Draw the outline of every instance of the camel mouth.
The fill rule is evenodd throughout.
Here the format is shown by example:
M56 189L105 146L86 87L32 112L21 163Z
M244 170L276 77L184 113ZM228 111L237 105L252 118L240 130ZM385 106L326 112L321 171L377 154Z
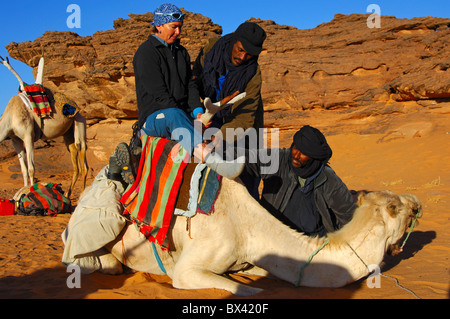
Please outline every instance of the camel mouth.
M405 244L400 245L401 241L404 240L406 241L405 236L408 233L412 232L414 228L418 225L419 221L418 220L422 215L422 211L420 207L411 210L411 212L408 217L403 235L397 242L388 246L387 253L392 256L395 256L403 252L403 245Z
M396 243L388 246L387 253L392 256L395 256L403 252L403 248L401 248L400 244L400 240Z
M420 207L419 207L415 209L412 209L408 217L408 219L407 224L406 222L407 227L405 230L405 232L409 230L410 231L412 231L411 227L415 228L415 227L419 225L419 218L423 217L422 216L422 211Z

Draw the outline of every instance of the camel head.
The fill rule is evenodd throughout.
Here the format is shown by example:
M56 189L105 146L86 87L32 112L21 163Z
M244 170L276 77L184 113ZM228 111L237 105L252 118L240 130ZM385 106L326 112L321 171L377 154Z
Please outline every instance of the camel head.
M413 223L417 224L416 220L422 216L422 207L420 201L415 195L411 194L398 195L389 191L376 191L378 192L362 193L358 195L358 204L361 208L365 205L376 206L376 210L382 218L387 236L386 247L386 251L392 255L396 255L402 251L402 247L400 246L400 242L405 233L409 231Z
M24 82L17 72L13 69L9 61L9 57L4 58L0 56L0 62L12 72L19 82L22 93L24 90ZM36 84L42 85L43 78L44 60L44 56L42 55L39 62L38 69L35 81Z
M12 72L19 82L21 91L24 91L24 83L20 76L19 75L12 67L9 61L9 59L7 56L5 60L4 58L0 56L0 62Z

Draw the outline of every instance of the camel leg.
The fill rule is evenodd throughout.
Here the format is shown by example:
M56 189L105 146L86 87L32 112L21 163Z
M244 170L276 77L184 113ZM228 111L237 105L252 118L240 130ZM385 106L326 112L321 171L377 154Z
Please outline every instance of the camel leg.
M214 288L227 290L237 296L251 296L262 291L262 289L247 286L234 281L223 276L212 272L212 271L201 268L197 266L193 266L191 262L187 262L187 258L181 257L176 264L172 278L174 287L180 289L203 289Z
M88 168L87 164L86 155L86 124L84 119L81 115L77 114L75 118L73 127L64 135L64 141L70 153L73 167L73 174L72 181L68 190L65 195L65 196L69 198L73 190L75 184L78 179L80 173L82 174L83 186L83 191L86 186L86 181Z
M114 275L122 274L123 273L123 269L122 265L116 257L106 249L102 248L93 253L100 259L101 268L99 271L105 274Z
M35 160L34 155L34 147L33 138L32 136L28 136L24 138L24 144L27 160L28 168L28 172L30 183L30 185L33 185L34 183L35 166L34 163Z
M79 148L79 161L78 166L79 164L79 170L81 167L81 170L83 185L82 189L84 190L86 187L86 183L88 168L86 157L86 143L84 142L82 142Z
M82 175L83 185L83 191L86 186L86 181L88 169L86 154L87 147L86 144L86 120L78 113L75 118L74 125L74 138L77 148L79 155L79 161L78 165L79 171Z
M276 279L277 277L271 274L266 270L262 268L255 266L253 266L245 270L239 271L240 274L251 275L255 275L263 277L271 278Z
M19 161L24 182L24 186L28 186L28 172L27 163L25 162L25 158L26 154L25 153L25 149L23 143L19 138L13 136L12 141L13 145L16 152L18 156Z
M17 154L19 162L21 169L22 177L23 175L24 186L28 186L28 171L27 164L25 161L25 155L26 157L25 151L22 140L18 139L17 137L13 137L12 140L13 146Z
M159 267L150 241L136 229L135 225L128 223L123 229L117 238L105 246L106 249L112 253L114 257L124 265L134 270L152 274L163 275L164 273ZM171 269L165 264L169 277L171 273ZM160 248L157 248L159 254L162 256Z
M78 151L76 146L74 142L68 145L69 152L70 150L72 164L73 166L73 174L72 181L68 190L65 195L69 199L71 194L78 177L79 173L79 169L78 164L79 166L78 155Z

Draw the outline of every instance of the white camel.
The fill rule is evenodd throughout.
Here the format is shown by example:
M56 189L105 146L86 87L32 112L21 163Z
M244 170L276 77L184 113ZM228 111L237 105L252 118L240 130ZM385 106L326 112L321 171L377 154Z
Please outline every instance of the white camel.
M73 117L69 118L62 114L54 105L54 101L51 101L52 114L51 117L41 118L35 114L35 112L27 107L19 96L15 95L10 100L0 120L0 142L9 137L12 141L14 147L18 155L25 186L33 185L35 172L34 157L34 142L40 139L45 140L63 136L64 142L70 151L73 168L73 176L72 181L68 190L65 195L69 198L80 173L81 173L83 182L83 190L85 187L88 168L86 158L86 121L82 115L78 113ZM8 59L5 60L0 56L1 61L16 77L19 81L20 86L23 90L23 82L21 78L11 66ZM43 68L43 58L41 58L36 79L36 84L42 84Z
M374 192L359 195L359 205L351 222L335 233L330 233L327 238L312 238L293 230L276 219L249 195L242 183L224 178L215 206L215 213L209 216L197 214L190 221L190 230L187 231L187 217L173 216L169 233L170 250L163 252L157 244L156 250L166 272L171 279L175 288L184 289L219 288L240 296L252 295L262 290L238 283L224 276L225 273L252 269L258 274L270 274L293 284L312 287L340 287L364 277L370 273L367 266L381 263L388 249L398 250L397 245L415 217L421 217L421 205L416 196L408 194L400 196L388 191ZM159 265L151 243L131 224L127 224L117 239L106 246L107 250L111 252L100 256L102 267L110 273L119 273L123 270L120 261L133 270L156 274L164 273ZM306 260L320 247L327 242L308 265Z

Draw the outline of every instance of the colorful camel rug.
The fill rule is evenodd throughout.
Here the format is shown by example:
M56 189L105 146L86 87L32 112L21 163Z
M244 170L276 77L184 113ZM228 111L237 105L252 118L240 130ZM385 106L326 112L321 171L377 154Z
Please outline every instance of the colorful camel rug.
M27 194L23 194L18 201L17 214L31 216L55 216L58 214L62 214L71 213L72 207L70 199L65 196L60 184L46 183L47 184L39 183L35 183Z
M47 95L43 86L38 84L28 85L24 83L24 89L27 94L29 100L31 104L33 111L41 118L45 117L50 116L52 111L50 105Z
M126 191L122 197L121 202L124 206L125 210L124 214L129 216L143 234L152 242L156 242L164 249L168 249L167 233L174 210L180 186L183 179L183 173L186 166L190 159L190 155L175 141L157 137L151 137L145 134L141 137L143 149L136 180Z

